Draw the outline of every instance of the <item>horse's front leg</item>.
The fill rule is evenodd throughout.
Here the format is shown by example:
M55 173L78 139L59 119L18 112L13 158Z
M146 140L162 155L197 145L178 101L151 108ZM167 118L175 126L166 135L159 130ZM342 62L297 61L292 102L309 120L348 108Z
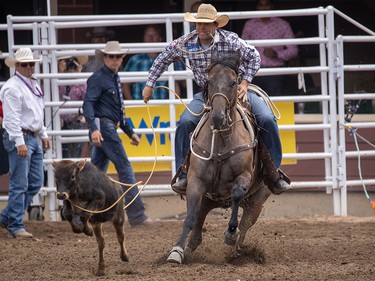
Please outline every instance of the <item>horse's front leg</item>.
M186 196L187 200L187 216L184 221L183 228L181 235L175 246L169 253L167 260L168 262L177 263L182 263L184 259L185 253L185 246L186 240L192 228L196 226L197 220L197 215L201 208L201 204L203 195L196 191L192 190L194 188L187 186L187 192Z
M218 207L217 203L208 199L209 198L205 196L202 198L202 202L200 210L197 214L197 219L196 223L191 232L190 237L190 238L186 247L185 248L185 255L187 255L196 250L197 247L201 244L202 240L202 230L207 214L213 209Z
M238 180L231 192L231 201L232 203L230 220L227 228L224 233L224 240L226 244L231 246L236 245L240 232L238 228L238 215L240 204L246 193L250 180L245 178L241 178L243 179Z

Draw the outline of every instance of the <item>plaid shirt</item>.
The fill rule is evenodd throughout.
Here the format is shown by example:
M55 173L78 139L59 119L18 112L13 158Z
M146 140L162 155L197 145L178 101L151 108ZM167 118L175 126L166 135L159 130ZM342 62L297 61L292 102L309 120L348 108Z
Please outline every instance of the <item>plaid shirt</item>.
M259 69L260 65L260 57L258 52L255 48L244 41L235 33L220 29L218 29L215 34L215 45L210 51L202 52L203 50L198 40L198 35L193 32L183 36L171 42L158 56L151 67L146 85L150 87L154 87L156 81L172 62L188 60L196 82L200 88L204 86L208 76L207 67L210 65L212 52L216 52L220 55L231 54L239 49L241 53L241 63L239 71L239 81L246 80L250 83ZM190 53L185 52L180 49L189 51Z

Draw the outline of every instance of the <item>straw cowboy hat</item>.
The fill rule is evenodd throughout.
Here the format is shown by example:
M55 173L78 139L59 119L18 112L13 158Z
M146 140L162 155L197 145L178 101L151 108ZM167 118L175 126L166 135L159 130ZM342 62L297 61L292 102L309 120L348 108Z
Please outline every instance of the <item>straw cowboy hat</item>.
M57 58L58 61L63 60L70 59L74 58L77 59L77 60L80 65L84 65L88 60L88 56L86 55L79 56L73 55L65 55L67 56L62 56ZM73 50L72 52L74 52Z
M208 23L217 22L218 26L218 28L220 28L226 25L229 21L229 17L224 14L219 16L218 17L216 8L210 4L201 4L198 9L196 18L189 12L185 13L184 17L185 21L196 23L198 22L201 23Z
M29 62L40 62L42 59L41 55L39 58L34 58L33 54L30 48L21 48L16 51L15 56L14 58L10 57L9 57L5 59L5 63L8 67L13 68L14 68L16 63Z
M125 56L128 50L121 49L120 44L118 41L108 41L106 44L104 49L97 49L95 52L96 56L100 57L101 58L105 55L103 54L112 55L117 55L121 54L121 55Z

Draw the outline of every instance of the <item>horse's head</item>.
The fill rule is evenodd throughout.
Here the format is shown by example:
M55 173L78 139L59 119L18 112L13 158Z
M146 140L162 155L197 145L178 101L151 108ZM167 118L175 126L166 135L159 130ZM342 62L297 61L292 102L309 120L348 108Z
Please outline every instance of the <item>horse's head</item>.
M223 128L226 124L230 123L230 116L237 100L238 72L240 61L240 54L238 50L234 54L221 57L212 56L211 64L208 69L208 79L205 91L205 93L208 103L211 107L212 125L214 129L218 129Z

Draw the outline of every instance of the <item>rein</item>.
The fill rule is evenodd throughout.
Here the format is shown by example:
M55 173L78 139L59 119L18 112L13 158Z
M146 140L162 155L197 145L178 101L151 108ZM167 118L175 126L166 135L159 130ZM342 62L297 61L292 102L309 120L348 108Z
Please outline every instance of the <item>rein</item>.
M241 114L241 119L234 122L230 124L230 128L227 128L222 130L212 129L211 148L208 157L203 156L198 154L194 149L194 148L202 154L204 155L208 153L208 150L201 146L195 139L203 126L209 118L208 113L205 114L200 121L194 131L190 140L190 147L191 153L199 159L207 161L215 159L223 160L245 150L253 148L258 144L255 138L255 134L253 129L248 118L241 105L236 104L236 110ZM223 153L219 153L215 156L214 150L215 150L214 146L216 137L219 132L225 131L231 129L235 123L240 122L238 121L243 121L250 135L251 143L242 145Z

